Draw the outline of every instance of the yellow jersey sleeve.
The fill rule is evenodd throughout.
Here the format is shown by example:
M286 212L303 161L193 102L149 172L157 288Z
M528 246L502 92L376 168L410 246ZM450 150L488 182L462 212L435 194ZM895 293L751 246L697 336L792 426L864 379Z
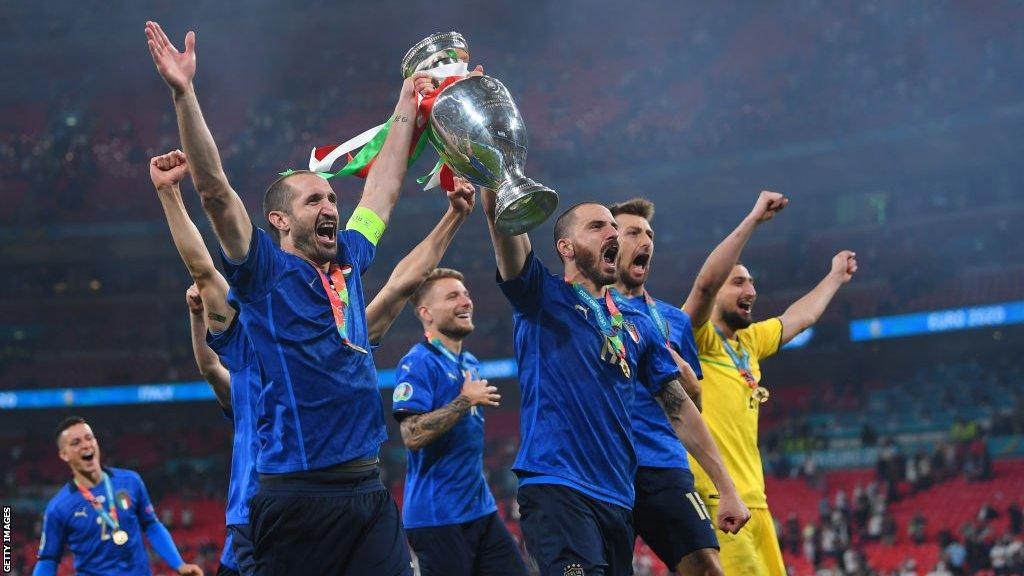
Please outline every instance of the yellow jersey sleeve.
M782 323L778 316L770 319L751 324L748 328L742 330L740 338L750 351L751 355L760 360L771 356L778 352L781 346L782 328Z

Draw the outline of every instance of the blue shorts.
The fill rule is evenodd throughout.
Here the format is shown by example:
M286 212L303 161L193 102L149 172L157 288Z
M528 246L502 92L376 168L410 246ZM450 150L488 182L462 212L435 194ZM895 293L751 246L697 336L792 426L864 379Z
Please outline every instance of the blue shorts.
M521 526L528 551L537 563L541 576L616 576L632 574L632 558L634 539L630 511L625 508L598 500L565 486L549 484L520 485L517 498L520 506Z
M259 492L250 500L250 525L254 555L254 575L269 576L299 573L311 576L412 576L411 560L399 512L390 494L380 481L379 473L352 480L324 481L297 478L291 475L261 476Z
M227 528L234 558L238 573L242 576L252 576L254 572L253 544L248 524L239 524L235 525L229 525Z
M683 468L661 468L639 467L635 481L636 495L633 514L635 528L637 533L670 569L674 569L683 558L697 550L709 548L718 549L719 545L707 511L694 487L693 473Z
M480 518L459 524L406 529L409 542L418 559L421 576L464 576L483 575L506 576L526 576L528 572L519 549L516 543L498 514L494 512Z

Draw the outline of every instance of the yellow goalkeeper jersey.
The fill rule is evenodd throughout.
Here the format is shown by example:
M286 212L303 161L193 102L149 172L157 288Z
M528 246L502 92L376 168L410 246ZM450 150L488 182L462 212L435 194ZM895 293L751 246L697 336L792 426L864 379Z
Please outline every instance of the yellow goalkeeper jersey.
M750 508L767 508L763 471L757 440L760 403L753 390L738 370L711 321L693 329L703 374L702 387L702 415L714 439L742 500ZM750 370L755 381L762 382L759 361L776 353L781 345L782 325L780 318L772 318L752 324L747 328L738 331L728 343L740 358L747 352ZM718 506L718 494L710 478L691 455L689 459L695 478L696 489L707 504Z

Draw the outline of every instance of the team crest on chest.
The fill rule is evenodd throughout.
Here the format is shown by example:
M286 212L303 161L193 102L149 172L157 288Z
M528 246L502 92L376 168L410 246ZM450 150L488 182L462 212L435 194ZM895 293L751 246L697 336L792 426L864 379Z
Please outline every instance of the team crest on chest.
M577 563L573 563L565 566L563 572L563 576L585 576L585 572L581 564Z
M634 342L635 343L639 344L640 340L640 336L635 324L629 321L624 321L623 326L626 331Z
M124 510L128 510L131 506L132 502L129 493L125 490L118 490L116 496L117 504Z
M346 279L350 276L353 269L350 264L343 264L339 266L342 274Z

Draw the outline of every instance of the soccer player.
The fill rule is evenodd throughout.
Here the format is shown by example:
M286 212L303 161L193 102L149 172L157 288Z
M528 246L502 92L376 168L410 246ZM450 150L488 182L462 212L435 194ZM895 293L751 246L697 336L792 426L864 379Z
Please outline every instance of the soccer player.
M223 547L218 576L253 573L252 543L248 533L249 516L247 502L255 494L256 484L253 463L258 450L254 418L261 381L260 371L248 339L236 321L237 309L229 302L227 282L217 270L198 230L188 214L181 196L180 183L188 173L188 162L183 152L176 150L150 159L150 175L163 209L173 241L194 283L186 292L186 303L190 311L192 348L201 373L210 385L226 415L232 420L234 431L226 513L227 536Z
M759 406L770 398L767 388L761 385L761 361L777 352L785 343L816 322L840 287L850 281L857 268L855 253L847 250L841 251L832 258L830 271L815 288L788 307L781 316L758 322L753 321L752 309L757 296L753 278L747 268L737 261L739 250L716 250L709 257L703 268L725 275L727 280L714 298L710 319L700 322L693 312L695 338L705 379L702 393L703 415L747 506L752 510L752 518L747 528L740 534L724 534L720 536L722 566L726 574L782 575L786 573L773 521L767 505L762 465L757 443ZM721 504L721 493L711 484L709 474L690 455L696 488L712 512Z
M523 531L528 549L545 576L630 574L634 538L631 515L637 459L633 444L631 419L636 388L644 385L663 407L676 433L712 472L723 497L717 526L735 533L749 516L694 405L679 383L680 371L653 322L606 286L616 281L617 223L605 206L595 203L581 203L565 211L554 223L554 243L564 267L561 277L549 273L532 251L528 235L506 236L494 228L495 192L484 189L482 196L496 255L500 287L514 308L515 346L522 392L521 447L513 468L521 481L518 496ZM692 370L682 376L694 378Z
M635 481L636 499L634 510L634 524L637 532L665 564L679 575L719 575L723 574L718 554L718 544L707 510L695 489L685 450L655 399L645 389L639 388L633 414L633 436L639 465ZM655 235L651 225L655 204L641 197L609 206L619 228L619 244L616 288L635 307L646 312L660 330L665 343L695 371L698 378L701 374L690 318L687 312L651 296L645 287L654 255ZM764 192L751 214L726 242L743 246L757 224L770 219L785 206L786 200L781 194ZM704 297L709 304L725 278L716 280L705 273L697 276L696 287L685 305L706 316L710 309L695 310ZM699 387L691 387L685 390L700 410L701 404ZM685 380L694 385L698 380Z
M135 471L101 466L101 454L99 444L88 423L82 417L70 416L59 423L56 435L59 456L70 468L73 477L50 501L45 509L38 559L33 576L55 576L66 544L74 556L75 573L85 576L110 575L138 576L151 574L149 558L142 537L144 532L154 549L179 575L202 576L203 572L198 566L183 561L168 531L158 520L141 477Z
M262 202L271 233L255 227L226 177L213 139L202 117L192 80L196 69L195 33L186 34L184 53L177 51L157 23L146 23L147 42L158 72L170 87L190 171L223 252L227 279L240 305L240 318L264 373L257 420L259 490L249 503L256 574L287 574L301 567L304 574L389 575L412 573L410 559L398 510L380 479L378 453L386 434L369 339L361 277L370 264L400 191L417 111L415 85L427 76L419 75L404 81L387 138L367 178L361 199L344 230L340 230L335 194L328 181L309 171L292 172L272 182Z
M515 542L497 512L497 507L483 474L484 422L483 406L497 407L500 399L497 389L479 378L477 359L464 348L463 341L473 330L473 303L459 271L438 267L416 292L411 301L424 330L424 337L399 363L392 405L409 455L403 503L403 519L411 546L419 559L420 573L424 576L526 576L527 570Z
M233 420L234 438L226 520L228 531L218 574L252 574L252 543L248 533L249 513L247 502L256 492L257 482L253 467L258 448L253 417L261 384L261 376L250 341L237 321L236 303L229 300L227 282L216 269L199 232L187 213L180 192L180 183L187 173L187 159L181 151L174 151L150 160L151 178L156 188L176 247L195 283L186 292L186 302L190 311L192 345L198 368L214 391L220 404ZM466 180L456 177L454 190L448 192L449 208L432 232L400 262L385 285L367 307L368 334L371 342L379 342L405 303L440 260L461 224L473 209L475 189Z

